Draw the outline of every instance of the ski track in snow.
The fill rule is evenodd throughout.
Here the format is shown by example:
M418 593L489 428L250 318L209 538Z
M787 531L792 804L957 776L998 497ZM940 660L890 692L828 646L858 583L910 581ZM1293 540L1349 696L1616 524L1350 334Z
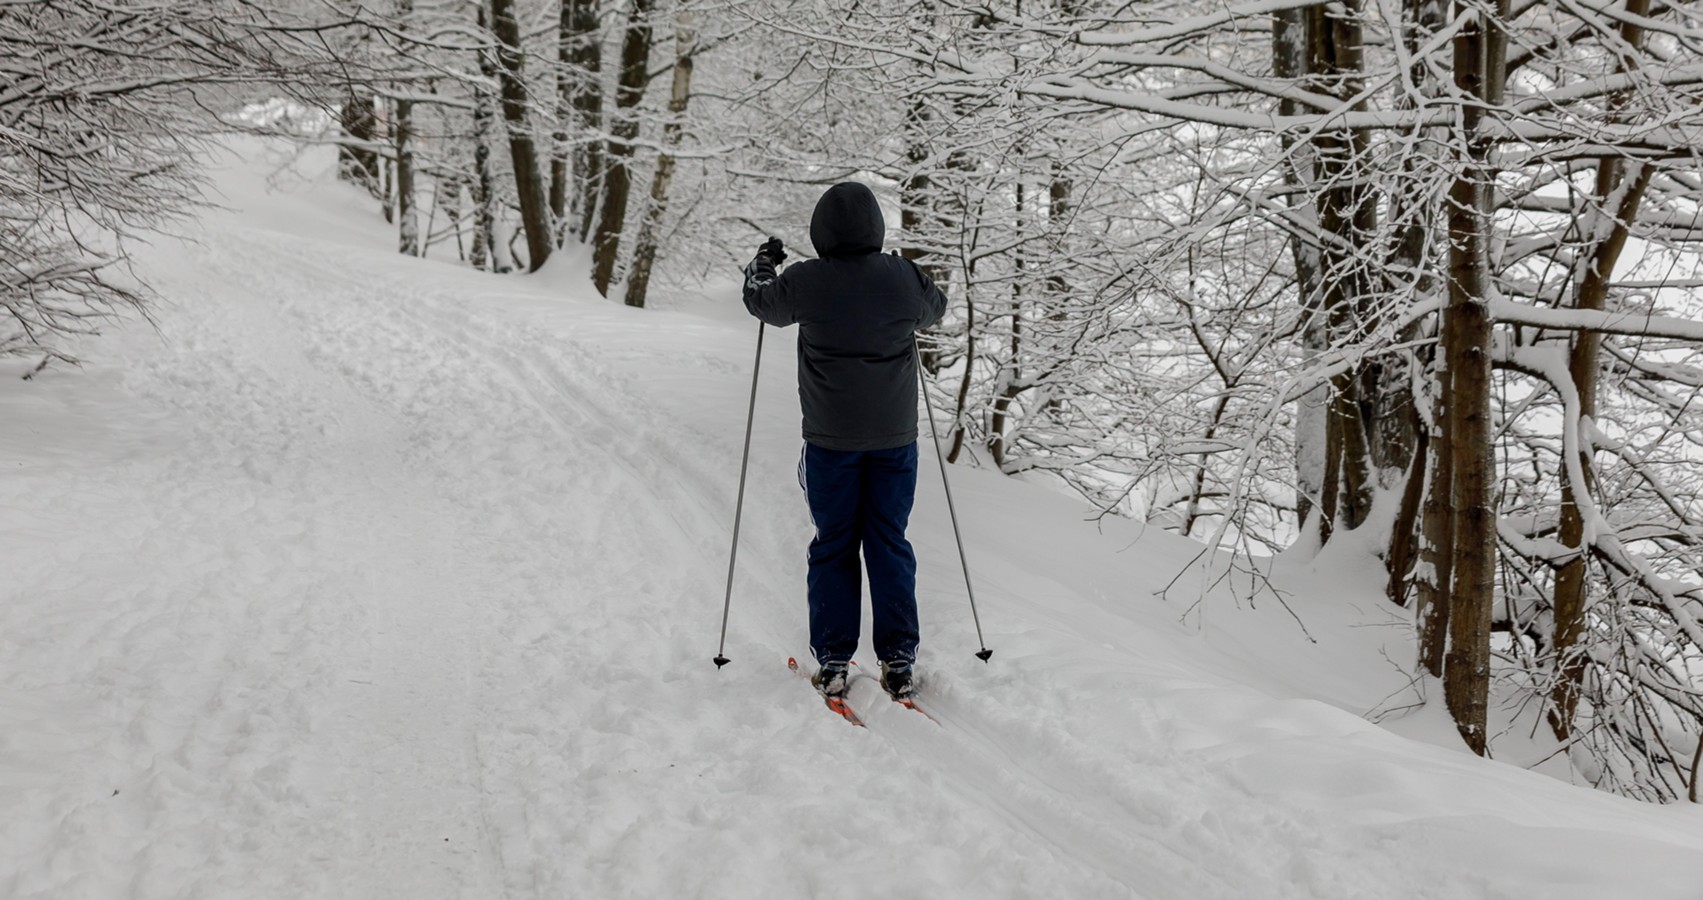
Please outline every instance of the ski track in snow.
M1 483L14 599L0 603L0 791L0 896L14 898L208 897L487 898L809 897L1342 898L1513 896L1473 873L1450 874L1423 842L1266 799L1180 739L1167 702L1189 684L1120 650L1115 613L1050 581L1057 623L1012 620L993 667L969 662L969 637L940 626L959 607L924 609L937 664L921 696L937 723L866 695L867 730L838 723L781 663L803 649L801 506L780 438L763 438L753 468L735 611L735 664L718 673L708 662L719 620L741 424L690 413L649 386L653 376L720 379L739 396L743 364L684 352L688 337L637 349L539 319L539 289L258 226L221 215L196 244L165 243L146 257L165 296L163 345L144 333L110 383L130 407L131 432L54 448ZM952 591L944 516L919 514L918 549L936 559L924 587ZM1038 655L1045 645L1083 646L1083 664L1049 664ZM791 371L777 364L767 397L789 397ZM1016 573L987 593L1026 592Z

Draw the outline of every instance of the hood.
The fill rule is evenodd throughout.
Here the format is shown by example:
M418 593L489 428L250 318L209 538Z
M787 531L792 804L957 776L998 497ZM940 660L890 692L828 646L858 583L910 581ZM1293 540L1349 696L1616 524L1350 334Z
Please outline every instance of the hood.
M874 194L866 185L855 182L841 182L827 190L816 205L810 225L810 238L818 257L848 256L881 252L885 231L884 217Z

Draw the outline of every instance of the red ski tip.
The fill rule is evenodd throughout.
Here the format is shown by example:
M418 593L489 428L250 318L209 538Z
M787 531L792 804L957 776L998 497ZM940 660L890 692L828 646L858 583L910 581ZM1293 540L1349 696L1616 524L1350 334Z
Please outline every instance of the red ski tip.
M828 708L840 715L852 725L862 727L864 723L847 702L844 698L834 697L825 698Z

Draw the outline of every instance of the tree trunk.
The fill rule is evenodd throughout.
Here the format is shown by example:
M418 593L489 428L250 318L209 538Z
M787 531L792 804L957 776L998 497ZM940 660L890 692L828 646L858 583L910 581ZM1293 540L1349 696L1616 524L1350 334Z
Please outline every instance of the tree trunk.
M1009 449L1006 434L1007 422L1011 406L1022 390L1020 359L1022 348L1023 324L1020 296L1021 280L1013 283L1015 299L1010 325L1008 351L1010 360L997 388L988 429L988 448L996 468L1003 469L1007 461Z
M1020 358L1022 351L1024 289L1029 280L1030 261L1023 247L1019 246L1013 251L1016 274L1011 283L1011 308L1007 340L1007 361L1001 367L995 384L991 415L988 422L986 446L996 467L1003 468L1006 460L1005 430L1011 404L1020 392ZM1026 211L1028 190L1020 176L1015 185L1015 232L1024 235L1028 230ZM1020 149L1016 155L1021 157L1024 151Z
M416 256L420 254L420 239L418 227L418 216L415 201L415 169L411 141L413 129L412 101L398 98L395 102L395 120L394 139L396 158L396 200L399 229L399 250L402 254Z
M571 98L575 85L582 76L572 66L574 41L572 0L560 0L558 7L555 128L549 155L549 205L558 233L563 227L569 190L571 152L568 148L573 120Z
M1210 454L1203 453L1199 455L1189 498L1187 502L1180 532L1184 537L1192 536L1193 527L1201 515L1202 504L1206 491ZM1203 442L1210 443L1215 439L1229 407L1230 399L1229 394L1220 396L1215 403L1211 422L1202 436Z
M380 157L380 167L382 178L380 198L384 218L387 224L395 224L395 196L394 191L395 169L394 161L385 155ZM380 124L385 128L387 138L394 133L389 121L384 121Z
M651 187L649 203L635 243L632 267L626 284L625 305L644 307L658 242L657 234L666 210L676 160L673 152L681 142L685 114L690 100L696 37L690 12L682 8L676 20L676 58L668 110L670 118L664 129L664 151L660 156Z
M1071 214L1071 198L1072 186L1061 167L1055 162L1048 190L1048 232L1054 239L1053 254L1060 259L1068 258L1068 247L1063 245L1062 237L1068 230L1067 220ZM1062 302L1067 294L1069 286L1063 271L1056 271L1047 279L1048 291L1055 301Z
M1699 802L1699 795L1700 769L1703 769L1703 735L1700 735L1693 755L1689 780L1688 797L1689 801L1695 803Z
M547 261L552 249L551 219L546 186L540 172L528 108L528 93L525 78L522 38L514 10L514 0L490 0L492 32L498 43L497 54L503 115L508 131L512 168L528 251L528 271L536 271Z
M1363 130L1326 130L1313 139L1319 183L1324 186L1316 195L1318 228L1322 238L1322 297L1330 347L1346 346L1358 338L1374 311L1367 308L1367 297L1373 292L1364 261L1373 244L1377 230L1375 201L1363 175L1371 139ZM1326 540L1337 524L1356 529L1368 516L1376 484L1367 412L1366 367L1362 363L1332 378L1326 421L1326 477L1339 483L1322 485L1321 538ZM1318 6L1305 9L1309 70L1318 77L1314 87L1347 100L1360 93L1364 68L1363 35L1359 0L1349 0L1339 10Z
M611 129L611 142L606 154L603 199L594 242L594 286L606 298L615 273L631 190L630 164L634 153L633 141L640 131L636 108L644 95L648 74L647 70L652 41L652 32L649 17L656 0L634 0L622 46L621 65L616 95L616 112Z
M921 233L925 220L924 211L927 207L930 183L925 167L929 154L924 138L924 124L927 120L927 109L921 96L911 98L905 117L906 145L906 161L911 170L900 185L901 229L914 240ZM901 256L920 265L926 254L921 247L912 243L900 248Z
M1407 381L1400 431L1384 428L1382 422L1395 416L1380 416L1380 436L1375 444L1394 449L1398 444L1406 475L1402 504L1393 529L1387 561L1387 596L1395 604L1405 606L1410 592L1415 596L1414 611L1420 634L1420 659L1432 675L1441 675L1443 646L1436 613L1447 610L1446 600L1440 600L1437 566L1447 564L1431 534L1445 518L1441 495L1433 490L1437 461L1448 457L1438 453L1441 406L1437 405L1438 393L1429 394L1432 406L1421 411L1426 398L1414 395L1411 385L1416 373L1435 379L1437 372L1423 373L1439 359L1434 349L1429 357L1405 354L1396 366L1381 369L1380 399L1396 393L1395 381ZM1437 151L1407 153L1403 160L1401 185L1390 196L1391 220L1398 225L1392 265L1385 276L1385 289L1394 293L1406 281L1419 299L1430 298L1436 289L1433 246L1438 211L1430 198ZM1415 62L1408 71L1413 96L1435 97L1436 83L1419 50L1443 23L1443 11L1439 0L1407 0L1400 39ZM1438 141L1421 139L1426 129L1414 128L1405 137L1414 147L1435 147ZM1421 336L1417 324L1402 335L1405 342ZM1401 108L1416 108L1417 99L1403 99Z
M1473 751L1482 755L1486 752L1486 721L1489 675L1489 641L1494 584L1494 516L1490 507L1493 471L1490 423L1490 319L1481 262L1471 258L1483 251L1477 206L1482 187L1464 174L1451 194L1454 203L1464 208L1450 212L1452 281L1448 332L1452 338L1448 364L1454 374L1448 421L1452 476L1453 575L1450 593L1449 638L1444 671L1446 701L1461 734ZM1461 38L1477 44L1475 34Z
M901 228L915 240L938 223L933 213L936 207L935 182L927 173L931 151L927 129L931 116L924 97L919 96L912 99L905 116L906 159L911 171L900 187ZM902 256L918 264L943 291L951 269L937 263L929 251L914 243L900 249Z
M1298 296L1305 320L1302 333L1303 360L1309 364L1329 346L1323 312L1323 290L1316 206L1295 193L1287 193L1285 200L1290 209L1291 232L1288 242L1296 278ZM1295 432L1297 489L1296 494L1297 524L1302 526L1322 497L1327 476L1327 410L1331 389L1320 385L1297 400ZM1273 13L1272 52L1274 76L1285 79L1299 79L1312 74L1308 16L1304 8L1278 10ZM1304 190L1317 182L1312 146L1285 133L1280 136L1284 155L1283 175L1286 185ZM1298 102L1286 98L1279 101L1279 115L1290 116L1300 111Z
M1425 484L1421 515L1422 545L1419 552L1420 570L1415 577L1415 618L1418 635L1418 655L1421 666L1434 677L1442 678L1447 641L1453 570L1454 536L1452 512L1453 458L1449 441L1452 433L1447 426L1448 397L1452 395L1452 380L1445 364L1437 366L1435 389L1425 445Z
M1329 542L1337 525L1342 483L1341 466L1343 455L1341 447L1343 430L1331 424L1330 420L1335 414L1334 380L1324 389L1326 394L1322 468L1317 511L1318 541L1321 546Z
M939 255L919 245L923 236L938 233L937 196L938 183L928 174L932 152L929 129L932 118L924 96L912 97L904 118L903 135L908 173L900 185L900 209L901 229L912 241L900 249L900 254L918 265L939 288L950 296L951 267L940 263ZM936 339L922 343L920 359L923 369L931 377L940 373L946 355L941 351L940 328L938 323L927 332Z
M925 173L915 170L901 184L901 229L908 235L918 235L922 222L920 199L926 195L929 180ZM939 268L926 261L927 255L915 242L900 248L901 256L918 264L923 270L942 290L946 290ZM919 354L919 361L924 371L931 377L938 374L942 366L942 354L932 340L923 344ZM929 330L938 333L938 324Z
M1585 540L1585 517L1579 500L1595 491L1593 456L1586 424L1596 415L1601 345L1601 333L1582 329L1576 336L1570 354L1570 373L1579 400L1578 421L1563 425L1576 430L1578 483L1567 468L1561 478L1561 504L1558 540L1576 552L1557 574L1554 591L1554 634L1552 652L1557 670L1549 722L1558 739L1566 740L1570 735L1587 666L1582 646L1587 627L1589 549ZM1654 167L1610 158L1598 164L1597 197L1606 208L1597 215L1612 216L1605 235L1597 242L1579 284L1574 304L1577 309L1602 311L1606 304L1610 276L1626 244L1630 223L1635 217Z
M379 170L379 155L371 146L377 139L377 118L374 112L373 98L350 93L341 108L339 118L342 129L346 135L354 140L355 144L340 144L338 150L339 164L338 177L362 186L376 199L382 199Z
M1372 463L1372 449L1361 390L1361 372L1352 370L1338 375L1331 380L1332 400L1328 408L1327 428L1330 438L1326 443L1334 458L1334 469L1341 486L1330 495L1336 500L1325 508L1333 527L1337 524L1352 530L1365 522L1370 512L1376 485ZM1338 298L1341 309L1349 304L1348 297Z
M475 218L475 229L470 263L477 268L489 267L494 272L507 272L511 269L505 245L498 239L498 226L502 212L492 158L498 139L497 98L489 86L498 83L497 64L494 49L482 48L478 52L478 66L482 78L474 97L474 179L470 184ZM489 32L489 12L482 1L476 8L477 25L481 33Z
M594 136L601 127L602 90L601 86L602 46L597 0L561 0L558 48L557 138L551 168L551 207L563 235L571 234L580 242L586 241L597 207L598 163L602 141Z
M418 257L421 253L417 206L415 202L415 169L412 146L413 134L413 100L399 97L394 101L393 146L396 163L396 201L399 253ZM400 0L397 4L397 31L405 36L410 28L415 0ZM403 85L403 90L411 89L410 85Z
M1406 606L1413 574L1420 557L1420 524L1426 489L1430 432L1419 413L1420 397L1416 397L1412 388L1412 372L1423 364L1416 354L1403 354L1369 366L1369 373L1377 383L1376 392L1370 406L1374 415L1372 447L1384 456L1373 460L1381 472L1391 474L1395 483L1401 485L1401 501L1392 524L1385 560L1387 598L1397 606ZM1409 330L1403 339L1410 341L1419 334L1417 328ZM1399 389L1394 382L1399 380L1407 384Z
M1576 552L1557 574L1554 589L1554 632L1552 654L1556 670L1549 721L1558 740L1569 739L1587 669L1583 644L1587 629L1589 549L1585 540L1585 517L1579 500L1595 491L1594 460L1586 425L1597 413L1601 334L1587 329L1576 334L1570 354L1569 371L1579 399L1578 420L1562 426L1576 429L1578 482L1568 466L1562 469L1559 541ZM1578 285L1573 306L1578 309L1600 311L1606 307L1609 283L1655 167L1610 156L1598 162L1595 191L1599 208L1589 220L1602 224L1583 237L1595 244L1572 282ZM1629 21L1621 25L1621 37L1632 49L1642 48L1645 30ZM1628 97L1623 93L1609 98L1610 121L1621 122ZM1649 14L1650 0L1626 0L1627 15L1642 18ZM1617 69L1626 72L1624 61Z
M1444 686L1446 702L1462 737L1477 755L1488 751L1487 715L1495 564L1494 461L1491 428L1491 331L1487 250L1489 174L1486 165L1490 142L1481 133L1485 105L1500 102L1499 78L1491 61L1503 58L1498 49L1500 29L1487 28L1481 12L1462 10L1467 19L1454 41L1455 84L1463 100L1458 169L1449 193L1450 295L1446 312L1445 345L1452 386L1448 401L1447 435L1452 461L1453 570L1448 649L1445 655Z
M975 366L975 343L967 338L974 333L975 319L975 304L967 295L965 306L965 331L966 335L964 369L955 398L953 409L953 427L951 443L946 459L950 463L955 463L963 448L965 436L962 421L972 382L972 376Z
M1387 566L1386 597L1397 606L1405 606L1407 601L1408 583L1416 558L1416 528L1425 494L1425 473L1428 462L1428 433L1420 432L1411 466L1406 474L1401 502L1391 535Z
M579 39L574 56L575 67L584 74L572 98L581 128L587 135L594 135L603 128L602 41L597 0L574 0L574 30ZM588 239L596 211L599 207L605 162L604 141L599 138L584 137L576 146L574 170L577 184L574 198L578 240L582 243Z
M434 214L440 207L444 212L457 245L458 261L468 262L467 246L463 238L463 222L464 218L461 175L441 175L434 179ZM428 228L427 240L428 248L431 239L430 228Z

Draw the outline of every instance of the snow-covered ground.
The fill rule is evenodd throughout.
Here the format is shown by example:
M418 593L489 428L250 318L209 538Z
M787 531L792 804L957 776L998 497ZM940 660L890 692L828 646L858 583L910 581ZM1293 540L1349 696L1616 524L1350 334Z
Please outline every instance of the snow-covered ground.
M802 558L809 527L793 473L799 447L790 332L769 333L726 670L713 667L755 327L730 289L637 312L593 296L570 259L538 276L498 277L400 256L369 202L322 177L275 179L259 144L219 167L226 209L143 252L144 271L164 295L158 333L138 323L83 347L92 364L0 386L0 898L1170 898L1703 898L1703 806L1643 806L1458 750L1434 708L1371 725L1363 715L1411 704L1405 626L1364 573L1328 559L1279 572L1287 603L1214 591L1195 611L1196 575L1170 583L1198 546L1124 521L1091 522L1080 502L1043 488L960 467L952 472L992 660L981 663L934 463L927 458L913 531L920 558L928 719L879 701L861 730L832 717L784 661L805 654ZM1505 758L1544 752L1511 733Z

